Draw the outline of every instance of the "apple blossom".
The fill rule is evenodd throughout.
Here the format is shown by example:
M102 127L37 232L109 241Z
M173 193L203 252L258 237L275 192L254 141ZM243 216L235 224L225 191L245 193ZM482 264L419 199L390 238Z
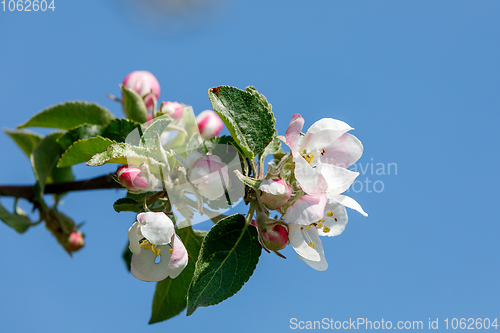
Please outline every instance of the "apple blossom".
M73 231L69 236L65 247L68 251L73 252L74 252L80 249L84 246L84 235L79 231Z
M345 206L356 210L366 217L367 215L355 200L346 196L342 195L352 184L359 173L345 169L358 160L362 154L363 147L358 139L346 132L353 129L344 122L335 119L325 118L314 123L303 137L299 137L305 120L297 113L293 116L285 135L286 143L290 148L295 166L294 174L303 191L312 196L325 196Z
M145 104L148 109L153 106L153 100L151 96L145 96L152 91L155 96L158 100L160 93L160 86L158 81L155 76L151 73L147 71L133 71L126 76L123 82L123 84L126 88L131 89L141 96L145 97Z
M276 224L261 232L261 238L264 244L269 250L274 251L278 251L284 249L288 244L288 231L282 224Z
M183 111L183 107L180 103L176 102L172 102L166 101L168 102L163 102L159 111L168 115L173 119L171 120L176 120L180 118L182 115Z
M291 188L286 182L280 179L267 179L262 181L259 188L262 192L261 197L263 203L268 209L275 210L280 208L285 205L290 198L292 193Z
M328 236L330 237L340 235L344 230L348 220L346 211L344 206L334 200L329 200L324 206L324 215L314 223L305 223L300 219L300 215L292 217L299 217L295 222L289 223L289 237L290 243L303 261L311 267L319 271L326 270L328 266L324 253L321 241L319 236Z
M205 110L196 117L196 121L198 125L199 131L202 138L206 140L218 135L221 131L223 126L223 122L215 112L210 110Z
M210 200L214 200L224 195L229 185L229 177L227 165L216 155L203 155L195 151L188 156L186 161L188 165L188 177L192 184L196 186L200 193L203 196Z
M116 170L116 175L120 183L126 188L131 191L139 191L148 188L149 182L146 175L142 169L132 166L127 165L123 165Z
M162 280L168 277L174 278L178 276L187 265L188 261L188 253L181 240L175 233L174 225L168 216L161 212L148 212L138 214L136 222L129 228L128 237L130 242L129 247L132 253L131 268L132 275L141 281L154 282ZM157 264L158 256L160 260Z

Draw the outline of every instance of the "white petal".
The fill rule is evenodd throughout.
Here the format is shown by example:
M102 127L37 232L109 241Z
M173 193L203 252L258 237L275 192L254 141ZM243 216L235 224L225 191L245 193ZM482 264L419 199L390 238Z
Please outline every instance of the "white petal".
M189 170L193 168L196 164L203 156L202 154L196 151L191 152L186 159L186 163Z
M160 246L156 248L161 249L160 258L160 262L155 264L156 256L151 250L144 250L139 253L132 256L131 265L131 272L133 276L140 280L148 282L155 282L160 281L168 277L168 266L170 258L169 246Z
M359 174L358 172L354 172L344 168L329 164L320 163L317 168L321 173L326 181L328 185L327 194L339 194L345 192L350 186L354 181Z
M139 243L140 241L143 237L140 230L139 225L137 221L129 228L128 232L128 236L130 244L129 243L129 248L132 253L137 254L141 252L141 248Z
M301 228L305 231L305 227L290 222L289 227L289 239L290 243L294 249L302 258L306 258L312 261L321 261L321 254L317 251L316 247L313 249L305 239Z
M172 278L176 278L188 264L188 254L186 249L179 237L176 235L174 235L172 243L173 247L173 251L171 256L169 260L168 269L168 275Z
M288 192L288 189L285 182L283 180L267 179L263 180L259 187L259 190L275 195L282 195Z
M171 239L175 232L173 223L169 217L163 213L148 212L139 214L137 218L140 224L141 231L145 238L151 243L157 245L164 245L170 243Z
M342 167L347 168L354 164L362 155L363 151L363 146L359 140L354 136L348 133L345 133L330 145L324 148L325 151L324 155L320 156L320 161L324 163L335 165Z
M288 222L295 223L303 225L307 225L316 222L322 218L324 214L324 211L327 200L326 196L312 196L304 195L296 201L288 208L286 213L283 218Z
M342 121L329 118L323 118L312 125L308 130L300 146L299 151L307 150L307 152L320 149L330 145L342 135L348 131L352 129L349 125Z
M323 227L327 227L328 229L323 228L319 228L318 232L320 236L328 236L330 237L340 235L344 230L346 226L348 219L347 213L345 207L339 203L335 201L330 199L327 204L325 208L325 214L324 218ZM328 216L332 214L333 212L333 216Z
M331 195L333 196L328 195L328 198L331 198L343 205L347 207L355 210L365 216L369 216L368 215L357 202L353 199L347 196L341 195Z
M299 154L293 158L295 165L295 176L301 187L303 191L309 194L314 195L324 194L328 187L328 183L327 182L321 173L318 168L314 168Z
M289 146L293 156L296 156L298 151L298 142L299 136L304 124L304 120L299 113L295 113L291 120L291 121L287 129L285 134L286 144Z

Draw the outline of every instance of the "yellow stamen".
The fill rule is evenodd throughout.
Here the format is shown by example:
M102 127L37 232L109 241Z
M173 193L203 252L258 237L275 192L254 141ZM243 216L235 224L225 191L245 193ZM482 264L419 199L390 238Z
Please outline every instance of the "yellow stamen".
M172 254L173 253L173 249L169 249L169 252Z
M142 240L144 241L140 242L140 247L143 247L149 244L150 243L146 240Z
M323 232L326 233L330 232L331 230L329 227L325 226L323 228Z
M322 223L326 221L324 219L320 219L318 222L318 223Z
M156 250L156 256L159 256L160 255L161 249L159 248L157 249Z
M312 225L307 225L305 228L307 229L305 230L309 230L311 226Z
M308 243L309 246L314 249L316 244L315 243L311 241L311 242Z
M332 212L327 212L326 216L327 215L329 217L333 217L334 215L334 213Z
M314 157L315 155L311 153L304 155L303 157L310 165L314 159Z
M153 244L148 244L144 246L144 249L147 250L151 249L152 245Z

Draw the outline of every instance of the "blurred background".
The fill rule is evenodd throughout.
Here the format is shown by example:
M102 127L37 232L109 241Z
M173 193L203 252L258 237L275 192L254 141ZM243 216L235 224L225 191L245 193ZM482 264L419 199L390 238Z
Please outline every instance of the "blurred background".
M238 294L216 306L198 309L190 318L182 314L166 322L148 326L155 284L138 281L127 272L121 254L127 242L127 230L136 217L133 213L115 213L111 204L126 193L122 189L71 193L59 208L83 225L87 245L71 259L42 224L21 235L0 222L0 331L8 332L173 331L281 332L290 330L292 317L298 321L366 319L373 321L422 321L427 331L429 319L439 319L439 329L445 329L445 318L500 318L500 226L496 207L499 197L498 150L500 51L499 1L288 1L284 2L221 0L118 0L54 1L55 11L22 12L0 8L0 102L1 128L14 128L45 107L69 100L86 100L105 106L118 117L124 117L119 104L106 98L106 93L120 95L118 84L133 70L149 70L161 83L160 101L176 101L192 105L196 114L211 107L206 90L217 85L254 86L273 104L279 134L283 135L294 112L301 113L306 121L305 129L321 118L330 117L346 121L365 146L364 155L354 167L361 173L348 195L356 199L370 216L366 218L351 210L346 231L338 237L322 239L330 269L317 273L298 259L291 246L284 250L287 260L263 252L254 275ZM29 161L4 132L0 136L0 185L34 184L34 178ZM115 171L117 166L94 168L79 165L73 169L80 180ZM10 209L14 200L1 197L1 204ZM208 230L211 221L196 226Z

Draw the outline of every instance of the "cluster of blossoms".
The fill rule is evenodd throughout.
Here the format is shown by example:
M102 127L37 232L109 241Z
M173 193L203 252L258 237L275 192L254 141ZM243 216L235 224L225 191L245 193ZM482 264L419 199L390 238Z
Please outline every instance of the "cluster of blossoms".
M168 195L168 201L189 221L195 210L204 215L204 204L229 196L227 191L236 186L230 175L235 174L250 187L250 191L242 191L235 199L242 198L246 194L245 200L252 203L248 217L255 218L251 223L257 228L260 243L264 249L285 257L279 252L290 244L304 262L316 270L326 270L327 264L320 236L336 236L342 233L347 223L346 207L356 210L363 215L368 216L355 200L342 194L347 190L359 174L347 169L361 157L363 150L361 142L354 136L348 133L352 128L344 122L328 118L317 121L303 134L304 119L297 112L292 118L285 135L277 137L289 147L290 153L282 153L279 159L270 163L266 174L256 178L255 169L253 178L242 175L241 169L233 170L217 155L210 153L204 154L196 150L192 151L164 148L169 146L169 129L162 133L158 133L158 148L162 157L154 167L145 163L138 165L128 164L120 167L116 173L117 180L132 193L164 190ZM175 232L174 222L163 212L146 212L138 215L137 220L129 230L130 249L133 254L131 265L133 276L145 281L160 281L168 276L175 278L187 264L188 256L186 249ZM162 102L158 111L154 110L160 91L158 81L151 73L137 71L128 75L122 84L134 90L143 97L148 108L153 109L148 119L148 125L160 114L171 120L170 128L184 131L182 120L186 110L185 106L176 102ZM197 132L200 143L219 134L223 124L215 112L207 110L196 116ZM270 211L275 211L282 216L278 219L269 218ZM170 155L175 161L173 165L167 160ZM196 201L185 195L190 193ZM237 181L242 186L243 182Z
M290 153L282 158L278 166L272 165L265 180L260 183L259 190L261 194L259 202L269 210L275 210L283 215L281 220L269 219L267 209L258 208L256 224L262 246L273 251L283 249L289 242L302 260L316 270L324 270L328 267L319 236L336 236L342 233L347 223L346 207L353 208L365 216L367 215L355 200L342 194L352 184L359 173L347 169L361 157L363 150L361 142L354 136L348 133L352 128L344 122L327 118L319 120L310 127L304 136L301 132L305 121L300 114L294 114L284 137L279 138L290 147Z
M184 131L182 121L183 115L192 111L184 105L177 102L165 101L160 104L158 110L153 110L160 93L160 86L158 80L148 71L134 71L124 78L123 85L127 88L133 90L143 98L146 106L149 110L147 127L154 123L156 118L166 117L171 120L172 127L161 133L157 133L161 138L164 168L162 173L152 171L146 163L135 165L131 163L120 166L116 172L116 179L127 189L132 193L142 193L150 191L166 190L170 201L175 204L177 209L187 219L193 218L193 209L187 205L193 202L184 195L187 190L201 195L197 204L200 213L204 213L201 208L203 199L215 200L223 196L230 184L228 166L217 156L193 151L184 159L176 155L179 161L174 170L169 169L166 156L168 152L163 149L163 145L167 146L171 137L169 129ZM188 258L187 251L179 237L175 233L174 222L163 212L146 212L138 215L135 223L130 228L128 233L130 243L129 247L132 253L131 272L137 278L144 281L160 281L169 276L174 279L184 268L187 264ZM199 134L201 140L207 140L218 135L223 127L223 122L213 110L204 110L195 119L197 127L195 133ZM180 149L174 149L170 152L175 153Z

